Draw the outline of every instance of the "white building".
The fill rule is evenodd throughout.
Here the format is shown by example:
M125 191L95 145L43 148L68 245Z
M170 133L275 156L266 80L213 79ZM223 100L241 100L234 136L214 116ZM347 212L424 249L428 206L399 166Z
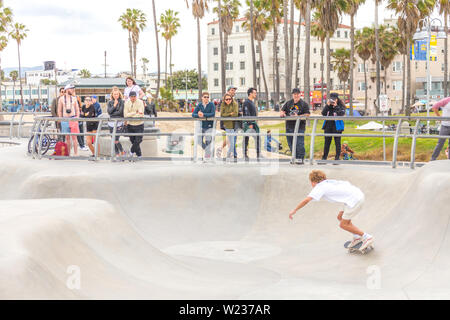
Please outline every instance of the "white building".
M33 71L29 71L25 73L26 81L26 85L37 86L41 84L41 80L46 79L51 81L55 81L55 69L49 70L45 70L44 68L41 70ZM62 70L57 69L56 74L56 79L57 83L61 83L77 78L79 71L78 69Z
M41 85L35 86L24 84L22 84L24 104L38 103L47 104L55 97L55 86L45 86ZM20 85L17 80L16 83L10 82L3 82L0 87L0 92L2 99L3 105L8 105L19 104L21 99Z
M252 62L250 33L243 28L242 24L247 18L236 19L233 28L233 32L228 39L228 52L226 66L226 86L233 85L237 87L237 98L246 98L246 91L252 84ZM208 24L208 88L213 100L221 97L220 76L220 41L218 20ZM271 29L262 43L262 51L265 73L270 97L275 95L275 64L273 50L274 35ZM321 63L320 49L322 43L316 38L311 36L311 63L310 68L311 82L311 90L314 83L320 83L321 75L320 67ZM350 49L350 26L341 25L330 40L330 50L341 48ZM283 99L285 88L285 59L283 29L283 23L279 25L278 54L280 78L280 87L281 99ZM294 62L299 68L299 81L297 85L303 92L304 81L303 76L305 37L305 30L303 22L300 37L300 56L297 64L295 61L296 53L294 49ZM257 48L256 57L258 84L258 88L261 98L265 97L263 79L260 75L259 48ZM331 72L330 89L339 89L339 80L336 73ZM295 22L296 29L294 42L297 46L297 28L299 23ZM295 70L292 70L292 78L295 82ZM326 66L325 67L324 79L326 77ZM324 57L324 64L326 65L326 57Z

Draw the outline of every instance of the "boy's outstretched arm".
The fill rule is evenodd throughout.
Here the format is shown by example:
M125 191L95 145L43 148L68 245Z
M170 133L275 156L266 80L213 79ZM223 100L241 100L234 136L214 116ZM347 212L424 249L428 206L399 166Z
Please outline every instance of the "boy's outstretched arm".
M291 219L293 219L293 217L297 212L297 211L301 209L309 203L309 202L314 199L311 197L306 197L295 209L290 212L289 217Z

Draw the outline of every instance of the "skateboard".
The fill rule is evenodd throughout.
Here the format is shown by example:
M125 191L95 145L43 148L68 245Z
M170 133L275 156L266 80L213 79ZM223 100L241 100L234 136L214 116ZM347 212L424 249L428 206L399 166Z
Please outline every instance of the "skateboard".
M374 248L373 244L366 248L367 249L361 250L360 249L362 245L362 242L361 242L354 247L350 248L349 247L349 246L352 241L347 241L343 246L349 250L349 253L354 253L358 252L362 254L366 254L374 250Z

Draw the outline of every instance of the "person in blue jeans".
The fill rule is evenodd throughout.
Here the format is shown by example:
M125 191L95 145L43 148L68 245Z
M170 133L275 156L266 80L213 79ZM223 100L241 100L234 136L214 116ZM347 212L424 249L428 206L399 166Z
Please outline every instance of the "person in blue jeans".
M331 93L327 104L322 111L322 115L325 117L329 117L344 116L346 108L343 102L339 98L338 93ZM342 134L343 128L338 127L338 123L334 120L325 120L323 127L324 133L329 134ZM324 149L323 153L322 160L327 160L332 140L333 140L333 136L326 136L325 139ZM341 152L341 136L334 136L335 148L336 152L335 156L335 160L339 160Z
M265 140L264 149L269 152L277 152L280 148L280 142L271 135L271 130L267 130L267 135ZM272 145L273 141L276 145L276 147L275 147Z
M237 103L230 94L225 94L223 98L222 103L220 108L221 112L221 117L237 117L239 112ZM236 140L236 136L226 135L228 136L229 146L230 146L227 152L227 159L230 160L234 157L234 160L237 161ZM227 134L235 134L235 121L222 121L222 124Z
M199 104L197 106L192 114L192 118L206 119L210 119L215 117L215 111L216 111L214 103L210 101L210 97L208 92L203 92L202 98L202 102ZM202 121L202 133L203 135L199 137L199 142L205 151L205 159L210 161L211 157L211 144L212 140L211 131L214 130L213 125L214 121Z
M298 116L309 117L311 112L307 103L301 99L301 91L297 88L293 88L292 95L293 99L287 101L280 111L280 117L287 117L295 119L286 121L286 133L294 133L296 124L295 118L300 117ZM305 151L304 142L304 136L298 136L297 139L296 147L295 164L304 164ZM306 128L306 121L301 119L297 133L304 133ZM291 153L293 150L293 136L286 136L287 140Z

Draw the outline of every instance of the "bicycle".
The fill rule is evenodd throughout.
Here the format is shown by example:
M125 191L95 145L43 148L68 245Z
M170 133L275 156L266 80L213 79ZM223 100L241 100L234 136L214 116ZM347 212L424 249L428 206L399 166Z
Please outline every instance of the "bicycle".
M37 155L39 152L39 138L41 141L41 155L45 155L48 151L50 149L54 149L58 140L59 139L52 138L49 134L39 135L40 134L36 135L36 140L34 144L34 151ZM28 145L28 153L32 155L32 146L34 138L34 135L32 135L29 140ZM37 132L41 132L41 128L39 127Z

